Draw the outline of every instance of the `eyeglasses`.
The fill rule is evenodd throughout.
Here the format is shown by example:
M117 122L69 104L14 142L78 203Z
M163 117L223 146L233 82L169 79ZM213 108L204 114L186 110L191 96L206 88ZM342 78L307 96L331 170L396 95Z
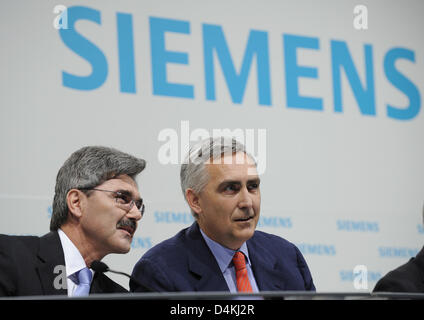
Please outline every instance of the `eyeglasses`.
M88 190L86 191L92 190L106 192L114 193L115 195L115 201L118 207L119 207L128 212L132 209L134 205L135 205L140 212L142 217L145 209L145 205L143 203L143 199L136 200L132 199L130 195L128 194L117 191L113 191L94 188L79 188L79 190Z

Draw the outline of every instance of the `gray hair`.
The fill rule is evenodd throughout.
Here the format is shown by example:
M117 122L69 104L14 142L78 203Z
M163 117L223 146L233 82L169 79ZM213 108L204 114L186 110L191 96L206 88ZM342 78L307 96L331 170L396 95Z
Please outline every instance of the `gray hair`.
M55 231L66 222L68 215L67 196L68 190L75 189L92 188L97 186L108 180L112 179L120 175L125 174L129 176L134 180L137 175L144 169L146 164L145 160L130 155L115 149L101 146L87 146L76 151L67 159L58 172L56 179L55 193L53 203L53 211L50 224L50 230Z
M180 174L181 188L185 199L187 200L185 194L186 190L190 188L197 194L201 192L207 184L209 180L209 174L205 168L205 164L210 163L215 163L216 160L220 161L223 156L235 154L239 152L242 152L249 156L252 160L256 162L251 154L247 152L245 146L234 138L224 137L219 137L217 138L207 138L192 146L189 151L181 167ZM191 209L193 215L197 220L197 214Z

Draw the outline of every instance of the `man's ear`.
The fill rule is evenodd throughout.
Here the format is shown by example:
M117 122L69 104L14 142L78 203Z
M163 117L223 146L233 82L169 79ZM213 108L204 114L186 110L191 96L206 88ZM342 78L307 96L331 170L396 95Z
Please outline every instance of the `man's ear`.
M185 195L186 199L190 207L196 214L200 214L202 211L202 209L199 203L199 196L195 193L193 189L189 188L187 190L186 188Z
M77 218L78 219L82 216L82 212L83 198L87 196L79 190L75 189L72 189L68 191L67 196L67 204L69 212L69 213L73 218Z

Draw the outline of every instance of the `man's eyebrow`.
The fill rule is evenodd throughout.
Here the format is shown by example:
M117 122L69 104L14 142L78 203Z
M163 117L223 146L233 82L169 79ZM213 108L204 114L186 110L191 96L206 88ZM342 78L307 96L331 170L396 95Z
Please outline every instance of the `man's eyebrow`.
M126 195L132 198L133 199L135 198L133 193L131 191L124 189L118 189L120 190L115 191L120 193ZM134 200L138 200L141 198L138 198Z
M237 185L241 185L241 181L235 180L223 180L220 184L219 182L218 189L219 189L223 187L228 185L232 185L236 184Z
M218 185L231 184L241 184L241 181L237 180L232 180L228 179L230 180L224 180Z
M234 180L228 179L230 180L225 180L221 182L218 186L219 187L226 185L232 184L236 184L240 185L243 183L239 180ZM254 183L260 183L260 178L258 177L254 178L247 181L247 184Z
M259 185L261 181L259 177L256 178L248 180L247 184L255 183Z

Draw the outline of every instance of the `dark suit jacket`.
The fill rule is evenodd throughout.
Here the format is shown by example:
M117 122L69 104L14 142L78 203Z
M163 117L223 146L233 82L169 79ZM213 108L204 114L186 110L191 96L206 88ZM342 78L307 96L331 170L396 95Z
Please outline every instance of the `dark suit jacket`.
M228 287L217 262L202 236L196 221L192 226L181 231L175 236L157 245L148 251L138 262L134 267L132 275L142 286L130 281L130 291L147 291L151 290L175 292L180 291L229 291ZM315 290L312 278L306 262L297 247L280 237L262 232L256 231L253 237L247 241L247 245L253 272L260 291L290 290Z
M424 246L415 258L411 258L407 263L391 271L378 281L373 291L388 292L403 292L424 293Z
M42 295L67 295L67 289L55 289L54 284L55 278L59 276L59 271L54 272L55 267L59 265L65 266L64 255L59 236L57 232L51 232L41 237L31 236L14 236L0 235L0 296L19 296ZM127 292L127 290L110 279L102 273L95 273L91 286L90 293L98 293Z

